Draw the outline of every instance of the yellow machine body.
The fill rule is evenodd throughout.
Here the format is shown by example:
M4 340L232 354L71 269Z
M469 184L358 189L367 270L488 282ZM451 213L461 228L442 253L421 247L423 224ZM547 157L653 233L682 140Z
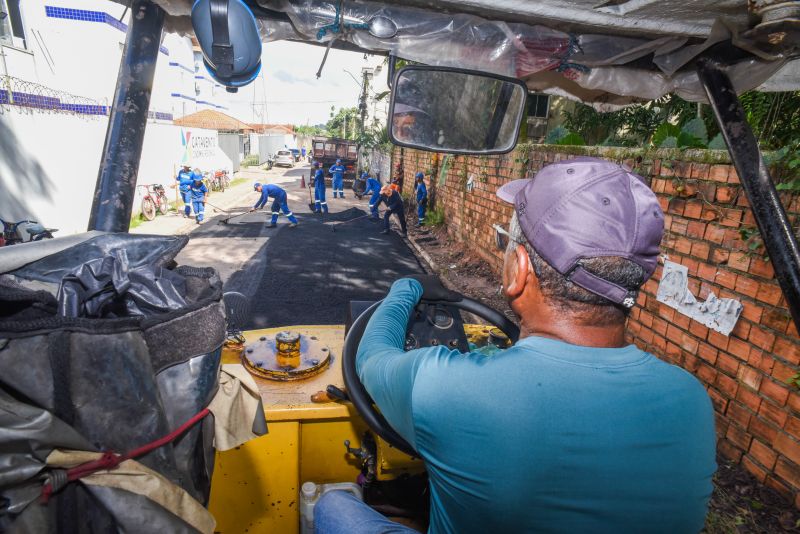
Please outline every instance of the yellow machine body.
M216 532L223 534L266 533L293 534L299 532L299 490L303 482L312 481L318 484L338 482L355 482L360 472L360 461L346 452L344 441L349 440L352 447L358 447L368 428L350 403L313 403L311 397L331 384L343 389L341 354L344 338L344 325L318 326L284 327L244 332L245 346L287 330L309 337L313 336L329 349L331 361L325 370L304 380L284 381L253 377L259 386L269 433L232 450L216 453L209 508L217 522ZM378 480L388 480L404 474L420 473L425 470L422 461L410 457L377 438L376 476ZM468 340L478 345L484 344L491 327L480 325L464 325ZM223 364L241 364L242 346L223 350Z

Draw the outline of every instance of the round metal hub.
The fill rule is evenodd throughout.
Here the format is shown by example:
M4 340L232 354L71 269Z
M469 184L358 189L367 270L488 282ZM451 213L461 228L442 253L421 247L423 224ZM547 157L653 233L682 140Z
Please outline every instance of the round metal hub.
M324 370L330 363L330 350L325 346L314 336L306 336L295 332L283 331L272 337L262 337L255 342L246 344L241 356L243 365L253 374L259 377L271 380L284 381L299 380L313 376Z

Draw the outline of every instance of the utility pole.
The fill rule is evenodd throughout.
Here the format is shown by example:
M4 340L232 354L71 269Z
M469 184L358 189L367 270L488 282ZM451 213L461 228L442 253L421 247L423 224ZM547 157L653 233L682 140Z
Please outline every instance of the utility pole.
M362 140L365 132L365 127L367 107L367 98L369 86L369 78L372 73L372 69L366 68L362 68L362 91L359 106L361 115L360 122L360 131Z

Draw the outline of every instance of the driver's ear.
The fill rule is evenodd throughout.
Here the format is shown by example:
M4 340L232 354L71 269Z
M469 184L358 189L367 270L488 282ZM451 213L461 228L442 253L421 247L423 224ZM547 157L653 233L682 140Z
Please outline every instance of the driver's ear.
M533 273L528 253L523 245L517 245L513 252L510 266L511 270L509 278L509 283L505 290L508 297L514 299L518 297L524 292L528 279L528 275Z

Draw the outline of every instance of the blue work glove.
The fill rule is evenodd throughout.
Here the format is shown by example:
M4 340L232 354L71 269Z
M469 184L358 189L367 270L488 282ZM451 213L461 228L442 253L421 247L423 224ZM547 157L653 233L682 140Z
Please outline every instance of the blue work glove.
M423 293L420 299L429 300L455 302L462 300L462 296L455 292L444 287L436 275L410 275L405 278L413 279L420 283L423 289Z

